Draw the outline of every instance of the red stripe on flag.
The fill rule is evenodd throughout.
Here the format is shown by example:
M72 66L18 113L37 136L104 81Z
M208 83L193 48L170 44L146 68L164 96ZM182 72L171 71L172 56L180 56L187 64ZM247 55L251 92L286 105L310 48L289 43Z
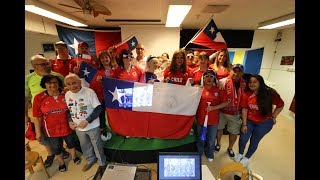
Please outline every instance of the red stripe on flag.
M118 32L95 32L95 37L96 53L97 57L99 53L99 52L103 50L108 50L109 47L114 45L120 42L121 42L121 33L120 31Z
M194 116L173 115L167 114L156 113L148 112L141 112L118 109L106 108L107 115L109 124L112 130L117 133L124 136L139 137L157 138L170 139L179 139L185 137L190 131L192 127L194 120Z
M209 37L203 32L201 32L192 42L192 43L207 47L212 49L219 50L227 48L227 47L226 43L222 42L216 42Z

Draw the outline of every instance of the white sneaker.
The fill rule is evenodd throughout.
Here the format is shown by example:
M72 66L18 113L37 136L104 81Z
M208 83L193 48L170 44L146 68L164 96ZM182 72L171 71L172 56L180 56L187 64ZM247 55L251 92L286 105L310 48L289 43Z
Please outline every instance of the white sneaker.
M249 159L245 157L243 157L240 162L244 167L247 167L249 163Z
M240 161L243 157L243 155L239 153L234 157L234 161L236 162L240 162Z
M109 132L108 131L106 136L102 134L101 133L101 137L102 141L108 141L110 138L111 140L112 134Z
M208 161L211 162L214 160L212 158L208 158Z

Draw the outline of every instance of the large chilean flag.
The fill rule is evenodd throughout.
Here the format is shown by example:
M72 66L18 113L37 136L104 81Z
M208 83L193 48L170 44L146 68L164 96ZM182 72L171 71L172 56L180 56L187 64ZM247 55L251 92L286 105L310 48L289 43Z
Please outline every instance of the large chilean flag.
M192 127L202 92L203 88L188 86L174 85L176 84L155 82L154 84L149 84L133 82L109 78L103 78L102 82L103 86L105 105L109 124L112 130L117 133L124 136L153 138L176 139L182 138L187 135Z
M80 42L84 42L88 43L90 50L90 54L93 55L98 55L99 52L103 50L107 50L109 47L121 42L121 31L119 30L99 30L81 29L79 28L75 29L56 25L57 32L60 40L65 42L67 45L69 53L71 56L76 57L76 54L78 54L78 43Z

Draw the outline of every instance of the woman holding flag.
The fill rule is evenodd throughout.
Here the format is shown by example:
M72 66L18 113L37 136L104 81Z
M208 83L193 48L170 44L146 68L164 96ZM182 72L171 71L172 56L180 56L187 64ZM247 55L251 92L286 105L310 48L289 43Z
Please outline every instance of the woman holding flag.
M215 142L218 125L219 117L219 109L226 107L228 103L226 96L224 96L223 91L219 90L217 86L218 81L216 77L216 72L213 70L207 70L203 75L204 85L204 89L202 93L201 97L196 116L197 122L197 126L198 134L199 138L197 144L198 152L201 154L205 153L205 155L208 159L209 162L212 162L214 157L213 153L214 153ZM204 147L206 141L207 143L207 148Z

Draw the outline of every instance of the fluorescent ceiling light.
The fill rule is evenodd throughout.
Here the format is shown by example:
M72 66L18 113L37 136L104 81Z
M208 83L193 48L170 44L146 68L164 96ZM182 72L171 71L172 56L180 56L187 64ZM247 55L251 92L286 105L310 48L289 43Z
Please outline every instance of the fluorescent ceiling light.
M32 1L33 3L29 5L30 4L26 4L25 6L25 10L51 19L65 23L74 26L81 27L88 26L80 21L82 20L72 20L76 18L72 18L71 20L70 15L69 15L61 11L59 12L59 10L55 10L55 9L42 3L34 1ZM54 13L54 11L59 13ZM63 14L64 15L59 15L59 14Z
M168 27L179 27L182 22L190 10L192 6L191 3L191 1L185 1L179 0L181 1L175 1L169 5L167 17L166 24L165 26Z
M288 15L287 15L279 17L280 18L272 19L272 20L261 23L259 25L258 29L274 29L280 27L289 25L294 24L295 24L295 14L293 13Z

